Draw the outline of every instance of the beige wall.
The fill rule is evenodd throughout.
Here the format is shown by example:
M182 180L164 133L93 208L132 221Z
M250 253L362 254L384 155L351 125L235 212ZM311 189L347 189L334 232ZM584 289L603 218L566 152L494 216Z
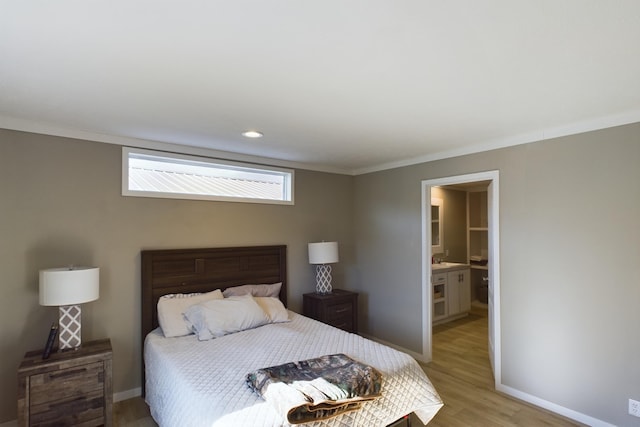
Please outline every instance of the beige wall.
M293 310L301 310L302 293L314 290L314 271L308 263L306 244L311 241L334 240L341 242L341 263L334 265L334 283L339 287L344 281L343 267L353 263L352 232L349 220L352 216L352 177L296 170L295 206L121 197L121 146L0 130L0 285L3 292L0 304L0 423L16 418L16 370L25 351L44 347L50 323L57 320L57 308L38 306L38 269L73 264L95 265L101 267L100 300L83 305L83 340L111 337L114 353L114 392L121 392L140 387L140 249L284 244L288 245L289 283L288 303Z
M640 305L640 123L616 128L369 174L356 177L355 195L356 253L361 282L357 286L369 304L361 323L368 333L417 352L422 346L421 322L420 205L421 180L438 178L491 170L500 170L500 208L502 352L502 381L504 385L579 413L620 426L637 425L638 419L627 415L628 398L640 399Z

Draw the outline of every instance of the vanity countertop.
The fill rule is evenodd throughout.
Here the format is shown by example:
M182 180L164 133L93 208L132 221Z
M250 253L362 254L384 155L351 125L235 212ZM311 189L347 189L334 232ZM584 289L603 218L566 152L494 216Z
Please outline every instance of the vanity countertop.
M432 270L432 274L442 273L470 268L469 264L462 263L442 262L440 263L436 263L431 265Z

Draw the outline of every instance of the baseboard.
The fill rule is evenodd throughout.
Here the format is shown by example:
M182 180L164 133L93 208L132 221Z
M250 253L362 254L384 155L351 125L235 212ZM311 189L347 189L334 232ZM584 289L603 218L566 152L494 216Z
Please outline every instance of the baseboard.
M141 396L141 389L140 387L132 389L116 393L114 393L113 398L113 402L117 402L130 399L136 397ZM0 426L0 427L4 427L5 426Z
M518 390L501 384L496 387L496 390L503 393L520 400L545 409L562 416L592 427L617 427L614 425L606 422L564 407Z

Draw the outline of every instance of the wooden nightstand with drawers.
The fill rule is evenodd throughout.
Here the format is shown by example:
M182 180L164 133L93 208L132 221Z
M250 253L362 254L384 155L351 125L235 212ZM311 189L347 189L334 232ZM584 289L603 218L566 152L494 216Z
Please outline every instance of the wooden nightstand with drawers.
M303 295L303 315L352 333L357 333L357 293L338 289L333 289L332 293L328 294L308 293Z
M42 360L42 350L26 353L18 371L18 418L19 426L45 425L66 426L112 426L112 352L110 340L104 339L85 343L79 349L52 353L48 359Z

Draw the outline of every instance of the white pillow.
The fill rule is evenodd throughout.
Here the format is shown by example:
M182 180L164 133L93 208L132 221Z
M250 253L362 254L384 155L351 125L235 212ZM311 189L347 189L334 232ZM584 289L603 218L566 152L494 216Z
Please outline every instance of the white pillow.
M271 284L250 284L237 286L228 288L223 291L223 295L226 297L250 294L255 297L278 297L279 295L282 284L282 282Z
M224 297L221 291L218 289L212 292L204 293L178 294L171 294L165 295L159 298L157 306L159 324L165 337L177 337L191 334L193 332L190 324L185 321L183 314L187 308L198 303L214 299L223 299Z
M193 325L193 329L200 341L212 339L236 332L257 327L269 323L269 319L266 314L250 294L249 295L233 296L219 300L211 300L194 305L187 309L184 315L187 320Z
M267 315L269 317L270 323L275 323L286 322L290 321L287 309L285 308L283 304L278 298L270 297L254 297L255 300Z

